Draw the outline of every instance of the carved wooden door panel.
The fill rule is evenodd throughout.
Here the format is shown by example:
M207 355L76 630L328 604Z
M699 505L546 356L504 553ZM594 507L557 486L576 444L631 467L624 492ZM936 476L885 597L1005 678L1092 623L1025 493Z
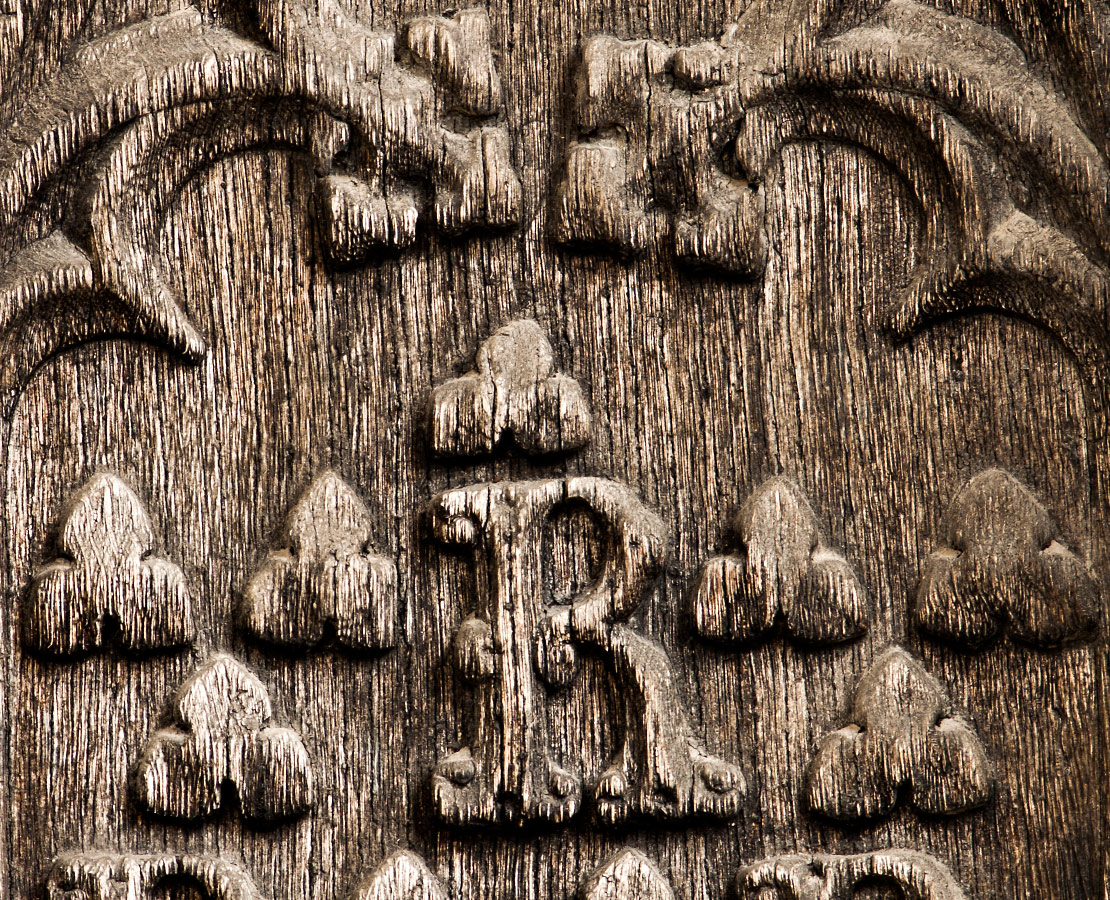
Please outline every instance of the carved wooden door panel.
M1108 717L1106 636L1110 269L1110 9L1098 0L1043 4L1011 0L493 1L460 11L404 0L6 0L0 18L0 390L4 463L0 897L93 900L187 895L212 900L609 900L1107 897Z

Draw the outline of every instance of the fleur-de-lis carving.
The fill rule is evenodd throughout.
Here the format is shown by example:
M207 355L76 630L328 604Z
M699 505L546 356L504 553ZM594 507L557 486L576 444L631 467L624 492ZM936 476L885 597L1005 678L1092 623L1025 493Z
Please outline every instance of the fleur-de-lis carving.
M1058 540L1056 524L1029 490L1004 470L990 469L970 478L953 501L945 521L945 546L930 555L918 590L914 612L916 624L929 635L971 647L983 646L1007 628L1017 639L1045 648L1089 636L1097 624L1100 611L1100 592L1093 575L1085 563Z
M350 649L377 650L393 646L396 628L396 567L391 560L373 553L368 546L371 530L369 512L355 491L333 471L321 472L290 510L282 533L283 548L270 552L244 588L239 620L249 633L264 642L287 647L310 647L332 636L337 644Z
M701 571L691 594L695 629L700 636L720 642L743 642L759 637L779 623L790 637L810 643L831 643L858 637L867 629L863 588L846 560L822 541L815 514L795 481L779 477L766 482L748 499L732 526L739 545L737 552L712 558Z
M314 779L309 756L297 732L272 724L273 709L265 686L231 656L218 655L207 662L184 683L171 703L172 726L153 733L137 766L134 779L138 797L144 809L166 818L192 820L210 815L221 807L226 784L236 790L244 819L254 824L266 824L301 816L314 804Z
M58 543L60 557L38 572L32 580L23 626L24 644L38 651L59 656L72 656L90 653L114 641L125 651L142 652L181 647L192 642L195 630L190 595L182 572L175 564L151 554L154 538L151 522L137 495L117 475L101 474L94 477L75 494L63 513Z
M944 689L918 662L900 648L890 648L875 663L857 686L850 724L825 736L810 766L807 781L807 799L811 808L832 818L849 821L870 819L888 814L895 806L903 786L912 804L925 814L955 814L984 805L994 792L994 771L980 742L970 725L955 713Z

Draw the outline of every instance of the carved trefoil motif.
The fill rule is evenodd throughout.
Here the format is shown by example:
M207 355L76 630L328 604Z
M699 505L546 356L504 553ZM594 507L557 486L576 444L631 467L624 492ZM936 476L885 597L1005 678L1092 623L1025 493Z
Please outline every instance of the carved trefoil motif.
M530 482L485 484L446 492L433 499L430 514L433 533L442 543L473 548L477 605L456 632L454 654L459 673L477 692L470 744L439 762L433 776L434 809L445 822L460 825L536 820L562 824L577 815L582 805L581 775L557 764L550 756L542 683L560 687L574 679L578 652L589 649L602 654L615 672L625 710L623 745L616 759L597 781L594 798L599 818L613 825L634 816L673 818L701 814L727 818L737 814L745 782L739 768L707 754L693 736L666 652L658 644L624 624L659 575L667 548L664 525L624 486L606 479L584 477ZM605 567L591 586L568 603L558 605L544 595L543 533L556 509L569 504L584 505L605 524Z
M780 476L762 484L739 512L732 527L738 546L737 552L712 558L700 572L691 594L695 632L717 642L741 643L762 636L779 623L789 637L809 643L835 643L863 635L867 626L864 590L843 556L826 546L820 535L815 514L796 483Z
M334 472L328 471L318 475L290 511L282 533L283 548L270 553L252 575L244 589L239 619L247 632L262 641L284 647L312 647L331 636L341 647L357 650L381 650L394 646L397 624L397 574L394 562L369 550L370 513L354 490Z
M196 820L211 815L228 799L227 788L234 787L244 819L253 824L270 824L304 815L315 803L314 778L311 761L298 733L273 723L273 708L264 685L238 661L227 655L217 655L200 667L181 687L172 701L170 727L154 731L134 772L135 791L143 809L169 819Z
M105 473L94 476L73 496L63 513L58 536L59 558L36 573L31 585L22 628L25 644L36 651L57 656L81 656L114 643L128 652L139 653L179 648L192 642L195 632L192 603L184 575L176 564L152 554L155 532L139 497L117 476Z
M952 815L983 805L994 795L994 770L972 726L954 712L944 688L901 648L892 648L883 653L857 685L850 724L824 737L808 770L806 798L810 807L828 817L848 821L867 820L889 814L904 789L912 805L923 813Z

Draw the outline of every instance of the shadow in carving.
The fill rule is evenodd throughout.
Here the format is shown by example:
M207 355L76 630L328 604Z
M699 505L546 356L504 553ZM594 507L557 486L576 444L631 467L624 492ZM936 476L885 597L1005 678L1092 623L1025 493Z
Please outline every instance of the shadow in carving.
M397 574L394 562L369 550L370 514L355 491L334 472L326 471L318 475L289 512L282 534L283 548L271 552L252 575L245 588L239 614L242 627L252 636L274 646L305 649L332 640L343 648L354 650L381 650L394 646L397 623Z
M469 745L438 762L433 774L433 804L441 820L459 826L513 822L565 823L579 813L582 803L581 776L550 757L544 697L545 687L564 687L574 679L580 650L598 652L614 670L624 708L624 746L594 787L595 810L602 821L614 825L636 817L670 820L699 815L727 818L737 815L745 783L739 768L707 754L692 733L670 662L661 646L624 624L662 570L666 546L664 526L625 486L604 479L586 477L517 483L482 484L443 493L433 500L430 512L433 535L444 544L470 547L476 572L476 607L456 631L453 653L457 670L476 692ZM587 507L604 526L605 562L596 581L568 603L556 603L544 596L544 533L552 516L569 503Z
M892 889L905 900L964 900L965 893L946 866L933 857L917 851L894 848L846 856L822 854L777 856L741 868L736 881L738 897L762 900L852 900L861 887L882 885Z
M381 246L402 249L412 244L418 219L426 214L445 233L512 226L519 220L521 193L504 130L490 121L500 107L500 87L489 42L488 16L482 10L463 10L451 18L424 15L406 24L399 36L367 28L329 1L307 4L293 0L257 0L257 20L272 50L189 8L149 18L77 48L56 77L30 96L11 98L0 111L0 299L0 354L9 361L0 374L0 402L8 415L23 383L43 360L67 346L96 337L125 336L157 342L194 359L205 351L205 341L181 308L167 261L160 258L157 233L168 205L197 172L228 156L256 148L290 149L307 154L315 165L322 239L330 256L339 263L354 263Z
M916 625L932 637L968 647L980 647L997 638L1005 628L1017 639L1043 648L1090 637L1098 625L1101 602L1099 586L1087 565L1058 540L1058 529L1045 509L1021 483L1004 470L992 469L977 474L964 485L948 510L944 529L946 546L933 552L927 562L914 607Z
M234 788L245 820L252 825L276 823L301 816L314 805L313 770L306 750L296 731L272 724L273 709L266 689L256 677L230 656L217 655L198 669L180 688L170 706L171 725L153 733L136 767L134 778L136 793L144 810L169 819L196 820L209 816L221 807L227 790Z
M36 651L59 657L83 656L115 644L126 652L141 653L180 648L193 642L195 631L191 599L182 571L175 564L152 555L154 536L151 522L139 498L118 476L100 473L84 485L66 505L59 528L58 557L34 575L31 585L22 628L25 646Z
M953 815L984 805L994 794L994 771L979 740L970 725L956 714L944 689L916 660L898 647L885 652L862 678L856 691L850 724L823 738L807 775L806 796L809 806L827 817L851 822L889 815L904 790L909 803L923 813Z
M539 325L534 320L517 320L505 325L484 342L477 353L475 370L438 386L433 392L429 421L430 442L434 453L446 456L470 456L490 453L508 437L524 452L538 454L567 452L584 446L590 440L591 414L578 381L555 372L553 350Z
M815 514L796 483L786 478L774 478L764 483L745 503L732 527L738 546L736 552L712 558L700 572L691 594L695 632L705 638L724 643L743 643L767 634L777 623L790 638L814 644L843 642L860 636L867 628L864 590L845 559L822 542Z
M262 896L247 873L238 867L220 859L184 854L120 854L93 852L62 854L54 860L47 874L45 894L46 900L114 900L122 895L131 900L144 900L148 897L160 896L155 892L166 883L185 881L199 889L201 900L264 900Z

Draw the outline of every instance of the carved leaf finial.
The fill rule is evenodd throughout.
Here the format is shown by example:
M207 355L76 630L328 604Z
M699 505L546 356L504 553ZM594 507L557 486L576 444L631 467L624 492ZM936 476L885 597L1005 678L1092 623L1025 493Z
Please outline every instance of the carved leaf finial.
M537 454L565 452L584 446L590 439L591 417L589 407L576 379L556 373L552 348L539 325L534 320L518 320L505 325L484 342L477 354L475 370L437 387L433 393L429 423L432 449L440 455L463 456L491 453L509 435L523 451Z
M220 809L225 783L235 787L244 819L253 824L271 823L301 816L314 804L313 772L307 752L296 731L271 724L272 708L268 693L260 681L232 657L219 654L206 663L184 683L172 701L172 726L153 733L137 766L135 780L139 801L149 812L172 819L197 820Z
M675 896L672 887L653 861L640 851L626 848L617 853L588 877L582 884L578 893L578 900L674 900Z
M45 896L49 900L116 900L124 895L129 900L143 900L159 896L167 881L184 882L199 889L200 900L263 900L262 896L247 873L240 868L221 859L191 855L122 854L86 852L59 855L51 865L47 876Z
M1027 488L1002 469L980 472L965 484L949 509L945 528L947 545L930 555L917 595L913 618L921 629L934 637L970 647L984 646L1007 628L1015 638L1045 648L1089 636L1098 624L1101 593L1092 573L1085 563L1057 540L1058 530L1047 512Z
M889 886L907 900L964 900L965 894L948 868L932 856L913 850L891 848L853 855L788 855L772 857L741 868L737 876L737 894L743 900L852 900L862 886Z
M450 893L442 882L428 867L422 858L412 851L404 850L390 854L356 889L350 900L449 900Z
M396 627L396 567L392 561L369 551L370 519L368 510L353 489L333 471L320 473L289 512L283 532L284 548L272 551L253 574L243 592L240 620L248 633L265 642L285 647L311 647L333 636L338 645L351 649L378 650L394 646Z
M38 572L32 580L23 628L25 645L35 650L55 656L76 656L90 653L114 642L128 652L145 652L183 647L193 640L195 629L190 595L182 571L171 562L151 555L154 537L150 521L137 495L117 476L102 473L92 478L71 500L63 514L59 540L60 557Z
M863 588L845 559L822 542L814 512L796 483L782 477L768 480L749 498L732 526L740 544L738 552L710 559L697 578L692 597L695 629L700 636L720 642L743 642L762 636L780 620L786 633L797 640L813 643L830 643L853 639L867 629Z
M810 766L807 779L807 799L811 808L833 819L851 821L871 819L888 814L896 805L901 788L907 787L910 802L923 813L952 815L984 805L994 793L994 773L980 741L968 723L955 714L943 686L903 649L891 648L883 654L861 680L854 699L851 724L825 736Z

